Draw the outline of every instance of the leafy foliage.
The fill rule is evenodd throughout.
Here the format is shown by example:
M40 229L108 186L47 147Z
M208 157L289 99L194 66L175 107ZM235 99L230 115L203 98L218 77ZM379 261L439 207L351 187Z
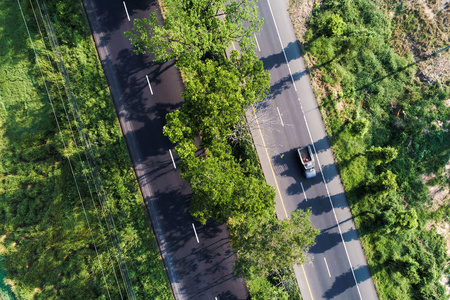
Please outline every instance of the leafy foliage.
M350 129L352 134L356 136L363 136L367 133L370 122L365 118L357 118L356 120L352 122Z
M388 163L395 159L397 157L398 153L398 152L395 148L391 147L387 147L385 148L372 146L370 149L366 150L365 154L370 162L371 161L375 165L379 165L383 163Z
M3 41L0 47L0 135L0 254L3 258L2 265L6 271L5 281L10 284L17 299L104 299L108 298L103 272L112 298L120 298L119 287L124 294L124 287L115 255L117 254L110 240L98 199L91 199L90 192L95 193L95 182L89 177L85 157L86 153L78 139L72 140L71 128L76 131L74 119L67 122L62 101L59 96L57 82L63 89L60 74L56 74L56 83L51 67L56 70L55 61L49 62L46 56L54 57L50 45L41 39L29 1L21 1L49 90L74 171L73 177L56 123L16 0L0 2L0 35ZM92 149L95 153L96 171L101 174L110 212L115 221L120 242L122 258L126 261L131 279L137 298L168 299L172 297L167 278L145 210L122 136L118 127L116 115L83 12L81 2L47 0L46 4L60 44L60 50L72 83L71 88L85 127L83 131L92 141ZM75 176L88 217L85 217L74 181ZM63 96L66 109L71 109L67 99ZM96 212L103 223L103 232L99 224ZM84 164L79 160L78 151L84 160ZM45 30L41 20L40 29Z
M262 276L267 276L273 272L278 272L295 264L301 264L305 262L304 253L308 248L314 244L314 239L318 232L311 224L309 220L310 212L294 211L290 219L278 220L275 215L266 210L258 216L253 218L247 218L247 216L241 215L230 219L229 224L230 233L232 236L233 245L238 249L237 253L238 259L237 264L238 270L244 273L252 269L247 265L258 265Z
M429 199L428 190L420 177L421 173L440 174L444 165L450 160L450 140L449 129L450 109L442 102L450 97L450 91L448 87L418 81L414 76L417 68L409 55L401 56L393 51L391 44L394 19L388 18L376 2L370 0L338 1L327 0L313 10L308 26L306 49L324 79L327 91L344 91L340 93L320 94L322 111L333 143L334 154L339 165L341 175L375 282L380 299L446 299L445 291L438 281L442 276L447 260L443 238L433 230L425 229L425 225L432 215L424 208ZM332 103L340 102L345 109L340 110Z
M162 4L165 15L164 24L161 26L154 13L147 19L138 19L134 21L133 29L125 34L136 48L136 53L143 53L147 51L154 54L157 60L165 61L176 57L178 65L187 67L201 59L209 58L222 60L225 52L233 40L239 42L242 49L249 49L252 44L250 37L252 33L260 28L262 21L258 19L257 8L254 0L234 0L230 1L218 0L179 1L167 0Z
M292 276L292 264L303 260L303 253L312 244L317 233L311 226L307 213L295 212L290 220L278 221L274 215L275 190L265 182L247 127L239 136L235 135L236 127L245 128L245 108L263 99L269 90L269 76L254 52L253 33L263 24L257 18L255 1L234 0L228 1L217 0L213 1L200 0L196 1L164 1L165 20L162 26L153 15L149 20L136 20L132 32L126 33L137 52L151 52L160 60L175 59L183 74L185 82L184 103L180 110L167 114L163 132L175 145L175 150L181 159L181 175L190 185L192 191L191 214L202 223L212 218L220 222L228 222L233 248L238 253L239 261L236 271L246 277L251 295L256 299L267 299L268 294L273 299L299 299L298 290ZM240 51L226 52L233 40L239 43ZM281 261L275 258L281 251L286 259ZM201 137L199 150L196 143L198 133Z

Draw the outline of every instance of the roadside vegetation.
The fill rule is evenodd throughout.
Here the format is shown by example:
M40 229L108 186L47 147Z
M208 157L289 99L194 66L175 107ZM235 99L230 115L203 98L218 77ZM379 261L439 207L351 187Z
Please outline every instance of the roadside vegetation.
M304 254L313 243L317 232L309 221L310 211L295 211L289 220L279 221L275 214L275 190L265 182L246 122L245 109L264 98L269 89L269 74L263 68L254 51L253 34L260 28L261 24L254 1L231 1L215 0L185 1L163 0L164 21L162 25L153 14L149 19L135 20L133 30L126 33L138 53L152 53L160 61L174 59L182 72L185 84L184 103L180 110L167 114L164 132L175 145L175 150L181 159L181 175L190 185L192 191L191 214L199 221L204 223L211 219L227 223L233 248L237 256L234 272L245 278L253 299L301 299L291 265L305 262ZM197 139L199 135L202 153L198 154ZM239 51L232 50L232 40L239 46Z
M118 299L122 296L140 299L173 299L168 281L132 167L120 129L110 94L94 46L81 2L68 0L20 1L37 54L37 60L16 0L0 1L0 163L0 266L6 273L0 272L0 293L2 300L6 294L3 283L14 293L16 299ZM49 41L54 38L59 42L58 52ZM56 120L47 93L47 88L55 111ZM67 73L59 72L65 66Z
M293 0L291 4L291 15L304 51L317 98L321 109L344 186L380 299L447 299L445 287L439 282L448 276L448 257L444 238L431 224L450 221L448 197L439 203L432 202L427 184L440 186L448 191L450 175L446 167L450 158L450 102L449 73L438 71L431 77L428 65L436 66L448 56L448 52L432 55L436 51L449 45L448 27L438 25L449 11L442 8L434 20L424 18L423 3L400 1L345 0L341 1L309 1ZM304 20L307 27L301 27ZM414 61L424 61L417 65Z

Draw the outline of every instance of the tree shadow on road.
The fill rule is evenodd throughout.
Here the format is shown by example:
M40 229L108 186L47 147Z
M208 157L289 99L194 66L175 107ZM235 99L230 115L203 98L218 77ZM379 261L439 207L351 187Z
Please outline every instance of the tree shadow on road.
M217 295L217 299L230 300L250 300L250 297L244 299L240 299L233 294L229 291L225 291L227 292L223 292Z
M268 101L266 100L271 100L282 94L283 92L291 87L292 87L292 78L296 81L300 80L302 77L308 74L308 73L307 69L305 71L293 73L291 79L291 75L287 72L287 75L282 78L276 82L272 83L271 82L270 90L269 94L266 96L265 101L262 102L264 103Z
M350 268L348 271L337 277L332 286L329 290L327 290L323 296L323 298L330 299L334 298L345 292L347 290L356 286L355 280ZM369 270L367 266L362 266L354 269L354 273L358 284L363 282L371 278ZM360 297L355 297L358 299Z
M121 1L115 1L103 0L95 1L96 5L92 5L93 1L83 0L86 10L89 13L95 12L95 16L100 20L102 28L91 28L96 33L107 33L112 32L117 30L121 27L124 22L128 22L123 4ZM157 1L127 0L127 9L131 18L138 11L142 11L159 8ZM121 20L122 22L118 21Z
M286 59L287 58L288 62L297 59L301 57L300 49L299 46L298 41L294 42L290 42L284 49L285 55L286 53L286 58L285 57L283 51L264 57L260 59L263 63L265 71L266 70L270 70L273 68L277 68L281 66L282 65L286 64Z
M329 232L322 231L319 235L316 236L315 243L309 250L309 253L320 254L318 253L323 253L331 249L337 245L342 241L340 236L338 232L333 232L329 233Z
M300 58L301 54L298 41L294 42L290 42L284 49L286 56L284 55L283 51L264 57L260 59L263 63L265 70L270 70L274 68L277 68L283 65L286 65L286 58L290 62ZM286 76L276 82L272 82L270 87L270 91L264 100L260 102L261 107L266 107L268 104L268 100L274 99L284 91L290 87L291 87L292 81L292 77L295 81L296 81L308 74L308 69L301 72L297 72L291 75L289 73L286 67Z
M349 268L349 270L341 275L336 277L334 282L331 288L327 290L323 296L323 298L328 299L332 299L338 296L346 291L346 290L355 286L355 282L351 271Z

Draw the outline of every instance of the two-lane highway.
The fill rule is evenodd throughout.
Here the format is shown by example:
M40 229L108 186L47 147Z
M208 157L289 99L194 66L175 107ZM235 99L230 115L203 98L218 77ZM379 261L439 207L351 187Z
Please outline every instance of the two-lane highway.
M244 281L233 274L232 266L235 257L230 246L228 233L224 224L209 223L202 227L193 220L188 211L191 193L188 184L181 179L177 167L177 158L172 152L172 145L162 133L166 114L180 107L182 103L181 95L183 88L180 74L171 61L163 64L153 62L151 57L144 55L135 55L129 42L124 36L124 32L131 30L133 19L148 17L151 12L156 11L159 18L161 18L156 1L142 0L83 0L95 42L108 82L124 136L153 226L176 299L207 299L211 300L232 299L248 299L248 293Z
M257 114L261 120L259 129L251 129L266 178L277 190L276 208L277 214L280 218L288 218L294 209L310 209L312 213L311 222L321 232L307 255L311 259L303 265L294 267L303 299L378 299L347 202L319 110L284 1L260 0L258 3L260 15L264 18L264 24L260 33L256 36L257 44L257 53L271 75L271 92L265 100L257 105ZM315 153L317 176L307 180L302 173L302 168L295 148L312 144ZM268 114L273 116L273 120L278 119L278 125L274 126L273 121L265 123Z

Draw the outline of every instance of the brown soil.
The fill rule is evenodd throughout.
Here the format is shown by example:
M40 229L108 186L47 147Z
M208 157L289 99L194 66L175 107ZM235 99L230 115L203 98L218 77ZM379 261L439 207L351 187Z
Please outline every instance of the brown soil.
M392 43L396 51L402 55L407 53L411 53L416 61L424 58L441 49L450 43L450 13L448 0L413 0L409 1L402 1L402 6L405 8L406 14L397 17L392 22L401 26L393 32L393 39ZM432 58L418 64L419 68L417 74L421 80L432 83L437 82L444 86L450 79L450 51L445 51ZM402 31L402 25L407 22L407 15L413 16L416 27L408 33Z
M305 34L307 29L305 25L311 14L314 4L315 0L288 0L288 6L290 11L292 23L293 23L296 34L300 42L304 43L304 38L303 38Z

